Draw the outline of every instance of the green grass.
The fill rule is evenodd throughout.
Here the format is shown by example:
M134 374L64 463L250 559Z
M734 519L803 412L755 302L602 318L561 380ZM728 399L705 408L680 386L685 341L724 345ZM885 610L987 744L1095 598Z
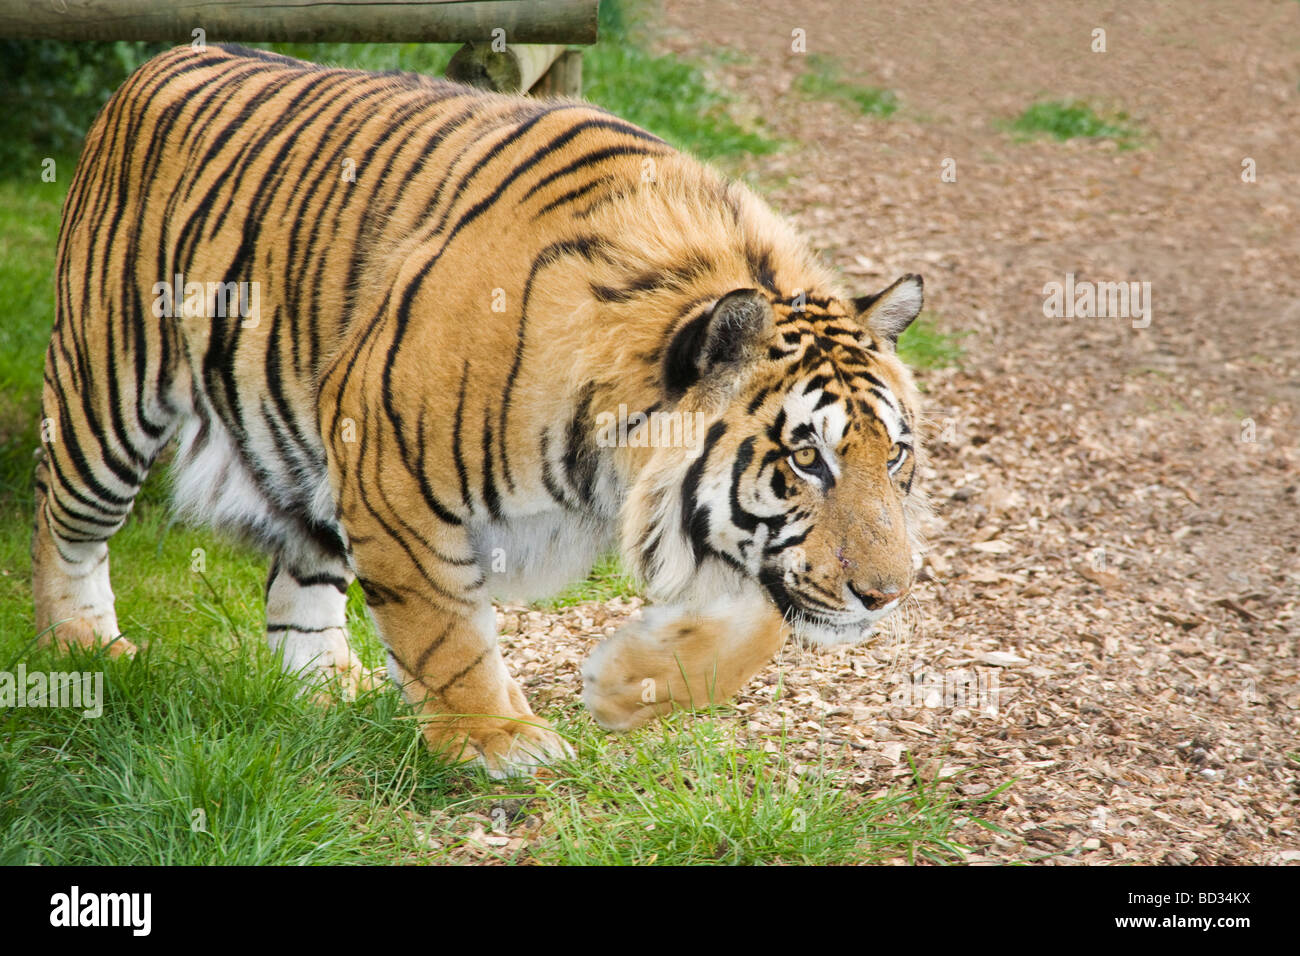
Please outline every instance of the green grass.
M957 861L964 850L947 836L957 812L969 812L919 778L879 799L864 799L851 791L831 759L798 769L785 740L739 742L727 718L676 715L656 727L619 736L605 735L577 710L552 715L579 753L542 779L493 784L478 774L450 768L427 754L394 691L386 688L325 711L304 700L256 636L235 640L216 628L200 642L157 642L130 663L81 654L71 661L40 652L27 657L27 666L103 673L104 716L87 720L71 709L15 710L0 714L0 864L139 865L429 863L492 859L565 864L858 863L889 859ZM483 817L504 823L506 834L530 834L526 849L466 851L466 832ZM501 806L519 818L496 817Z
M944 333L938 329L935 314L928 311L923 313L900 335L898 343L898 353L905 363L915 369L934 369L959 364L965 350L959 345L959 339L963 333Z
M807 55L807 68L795 80L795 89L812 98L833 100L864 115L883 117L888 117L897 110L899 105L897 96L891 90L859 84L845 79L841 65L833 57L816 53Z
M538 607L549 610L556 610L587 602L604 602L616 597L629 598L641 595L636 583L624 566L616 552L600 557L585 580L570 586L553 598L537 603Z
M736 99L710 82L701 63L675 54L655 55L648 48L656 11L653 4L602 0L599 10L600 43L583 49L583 97L653 132L672 145L705 160L717 162L724 170L734 170L740 160L748 156L769 154L785 146L756 121L741 122L732 111Z
M304 700L265 645L261 629L264 560L205 531L168 525L163 506L145 503L112 542L122 628L144 648L133 661L33 650L26 564L27 513L5 513L0 524L0 669L101 672L104 680L103 715L89 719L73 708L0 710L0 864L324 864L458 861L466 858L466 832L505 801L529 818L512 829L533 837L514 857L549 863L851 863L892 859L956 861L963 850L948 836L959 808L948 792L918 778L879 799L855 793L836 751L822 748L806 768L792 754L808 745L782 734L740 741L734 712L724 706L705 716L683 714L626 735L605 735L575 701L545 713L573 743L579 756L541 779L494 783L477 773L449 767L426 752L407 709L390 686L327 710ZM382 650L355 593L349 615L354 642L369 665L379 663ZM205 574L193 571L194 548L204 548ZM489 847L469 857L492 858L498 851Z
M584 94L587 99L653 132L677 148L729 168L729 160L775 152L782 144L762 129L740 124L728 113L729 98L707 83L699 67L675 56L655 56L636 46L598 46L584 50Z
M1067 100L1063 101L1042 101L1032 104L1010 124L1010 129L1025 137L1045 135L1060 141L1076 138L1094 138L1115 140L1123 149L1136 146L1138 131L1127 124L1128 116L1124 113L1118 113L1106 119L1099 115L1087 104L1079 101Z
M409 726L393 719L401 712L394 695L376 695L355 706L319 711L297 695L294 680L277 675L267 652L253 644L235 646L226 635L211 633L202 648L155 647L128 664L83 658L74 662L35 654L26 665L105 672L104 716L86 720L72 710L12 711L4 716L4 752L0 764L0 839L10 863L110 865L135 864L289 864L382 861L406 824L403 812L413 799L403 778L418 776L420 788L441 788L450 772L424 756ZM389 794L389 800L370 800L375 790Z
M737 741L733 724L678 713L653 731L596 739L593 757L570 765L556 783L567 792L558 802L570 812L555 815L551 839L537 855L543 861L562 862L579 853L589 863L833 864L878 862L890 858L959 861L964 850L947 837L957 806L917 775L908 786L871 801L857 798L843 785L844 769L833 755L803 766L790 754L794 743L782 733L747 742Z
M380 71L399 70L441 76L458 46L452 44L394 43L267 43L249 45L264 47L294 58L331 66Z
M37 442L43 355L52 321L53 297L53 252L58 229L62 200L75 165L75 159L59 160L56 183L41 183L38 167L21 179L0 179L0 503L30 488L34 451Z

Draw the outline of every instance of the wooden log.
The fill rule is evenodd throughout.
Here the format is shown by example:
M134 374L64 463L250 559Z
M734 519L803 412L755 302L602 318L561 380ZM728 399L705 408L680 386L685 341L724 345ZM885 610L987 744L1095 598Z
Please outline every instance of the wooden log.
M582 94L582 52L575 50L566 50L551 66L531 90L532 95L542 97L554 97L559 96L580 98Z
M454 54L445 71L447 77L458 82L498 92L527 92L545 74L552 64L565 50L564 45L505 45L497 50L492 43L472 43L464 46Z
M196 38L194 31L201 28L204 42L385 42L490 43L501 29L508 44L590 44L596 42L598 0L315 0L196 0L180 5L153 0L0 0L0 37L76 40L133 40L187 43Z

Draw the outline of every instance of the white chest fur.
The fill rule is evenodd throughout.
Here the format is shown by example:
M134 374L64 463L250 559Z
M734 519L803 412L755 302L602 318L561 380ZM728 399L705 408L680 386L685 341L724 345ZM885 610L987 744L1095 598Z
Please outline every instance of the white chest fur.
M613 546L616 528L613 523L558 508L472 526L471 533L476 555L483 570L488 591L493 598L517 601L532 601L554 595L568 585L584 578L598 557Z

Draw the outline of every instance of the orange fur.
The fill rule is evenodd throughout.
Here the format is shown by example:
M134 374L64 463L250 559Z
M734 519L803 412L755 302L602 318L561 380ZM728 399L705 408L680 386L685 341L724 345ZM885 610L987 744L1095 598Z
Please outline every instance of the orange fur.
M586 671L588 703L603 724L628 727L666 709L730 697L776 651L792 623L841 639L910 586L916 391L892 341L920 307L920 280L905 279L872 303L853 304L797 236L752 193L629 124L586 104L492 95L428 79L323 69L270 55L182 48L153 60L132 77L95 122L68 198L59 248L58 312L47 364L45 408L66 439L48 442L40 471L35 550L37 621L81 641L118 638L106 572L88 558L117 529L155 455L180 433L182 506L257 539L277 556L268 584L271 643L321 673L364 680L346 642L339 595L356 574L390 653L389 673L423 717L428 744L506 773L560 757L568 746L533 713L498 653L490 598L507 579L533 580L555 562L582 574L584 561L614 538L664 608L603 645ZM253 281L261 292L257 322L199 312L162 320L146 311L151 289L178 271L201 282ZM699 447L600 446L594 420L619 408L697 415L710 434ZM801 473L787 454L815 442L825 472ZM788 553L778 542L786 521L808 524ZM803 414L818 423L781 436Z

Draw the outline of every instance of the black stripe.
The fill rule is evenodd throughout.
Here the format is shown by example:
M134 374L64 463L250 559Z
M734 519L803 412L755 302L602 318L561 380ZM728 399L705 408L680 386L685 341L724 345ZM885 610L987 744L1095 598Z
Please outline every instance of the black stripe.
M491 416L491 410L485 407L482 440L483 463L482 468L483 497L490 516L494 520L499 520L502 516L500 495L497 489L493 472Z
M595 387L592 383L588 383L580 390L575 411L568 424L566 432L566 450L562 461L569 486L576 491L581 502L590 504L593 497L598 464L595 449L588 444L588 428Z
M805 541L811 532L811 527L788 538L767 546L764 549L764 554L769 556L799 545Z
M375 480L369 484L374 496L386 510L382 515L373 504L371 495L358 493L357 498L365 509L390 538L406 553L411 565L433 592L456 604L469 608L475 607L477 603L464 596L465 589L449 590L433 579L427 571L425 562L420 560L403 535L403 531L418 542L427 552L445 563L455 566L463 566L477 563L473 557L465 560L450 560L441 555L421 533L403 520L401 514L393 508L385 493L380 475L384 468L378 463L387 460L382 447L376 450ZM370 426L370 409L366 409L361 445L358 451L358 459L364 464L370 436L375 433L381 441L383 431ZM412 595L432 603L426 594L410 591ZM401 531L387 519L389 515L402 525ZM358 480L364 480L364 476L358 474Z
M462 434L464 409L470 365L467 358L464 363L461 381L459 386L457 405L454 419L452 441L452 455L459 479L462 502L468 510L472 507L469 490L468 473L462 450Z
M762 285L764 289L775 294L779 294L775 281L771 259L771 249L764 249L756 250L751 247L746 247L746 256L752 277Z
M416 662L416 669L411 676L422 676L430 658L445 642L451 633L457 622L453 619L443 630L437 638L424 648Z
M460 681L479 665L489 653L489 650L484 650L468 665L456 673L448 680L436 688L431 692L435 695L440 695Z
M726 422L718 421L709 428L700 454L691 464L683 481L681 514L684 531L692 543L697 563L711 550L708 545L709 525L709 515L707 510L699 506L697 498L698 486L709 457L726 430Z
M521 201L525 201L540 189L554 181L612 158L623 156L657 156L666 154L668 150L652 150L630 145L609 146L586 154L540 179L525 195Z
M732 480L729 498L731 523L748 534L753 534L759 523L758 517L746 511L742 506L739 499L740 486L746 470L753 461L755 437L751 435L745 438L738 447L732 465Z
M540 440L540 455L542 463L542 476L543 484L547 491L555 501L567 509L576 510L580 509L580 503L573 501L566 491L556 479L549 457L550 439L549 428L544 428Z
M327 585L332 587L342 594L346 594L348 587L348 582L345 577L324 572L320 572L302 576L290 569L290 575L299 586L304 587Z
M584 235L550 244L535 257L531 265L521 298L521 309L515 353L502 395L498 428L502 473L508 488L513 491L515 487L506 448L507 422L511 407L512 393L522 363L527 325L528 308L534 281L541 270L559 261L567 255L577 254L590 262L598 255L609 259L606 240L590 235Z
M535 221L543 215L563 205L570 203L602 185L613 181L614 177L607 174L595 178L584 185L572 189L549 202L532 215L532 220Z

